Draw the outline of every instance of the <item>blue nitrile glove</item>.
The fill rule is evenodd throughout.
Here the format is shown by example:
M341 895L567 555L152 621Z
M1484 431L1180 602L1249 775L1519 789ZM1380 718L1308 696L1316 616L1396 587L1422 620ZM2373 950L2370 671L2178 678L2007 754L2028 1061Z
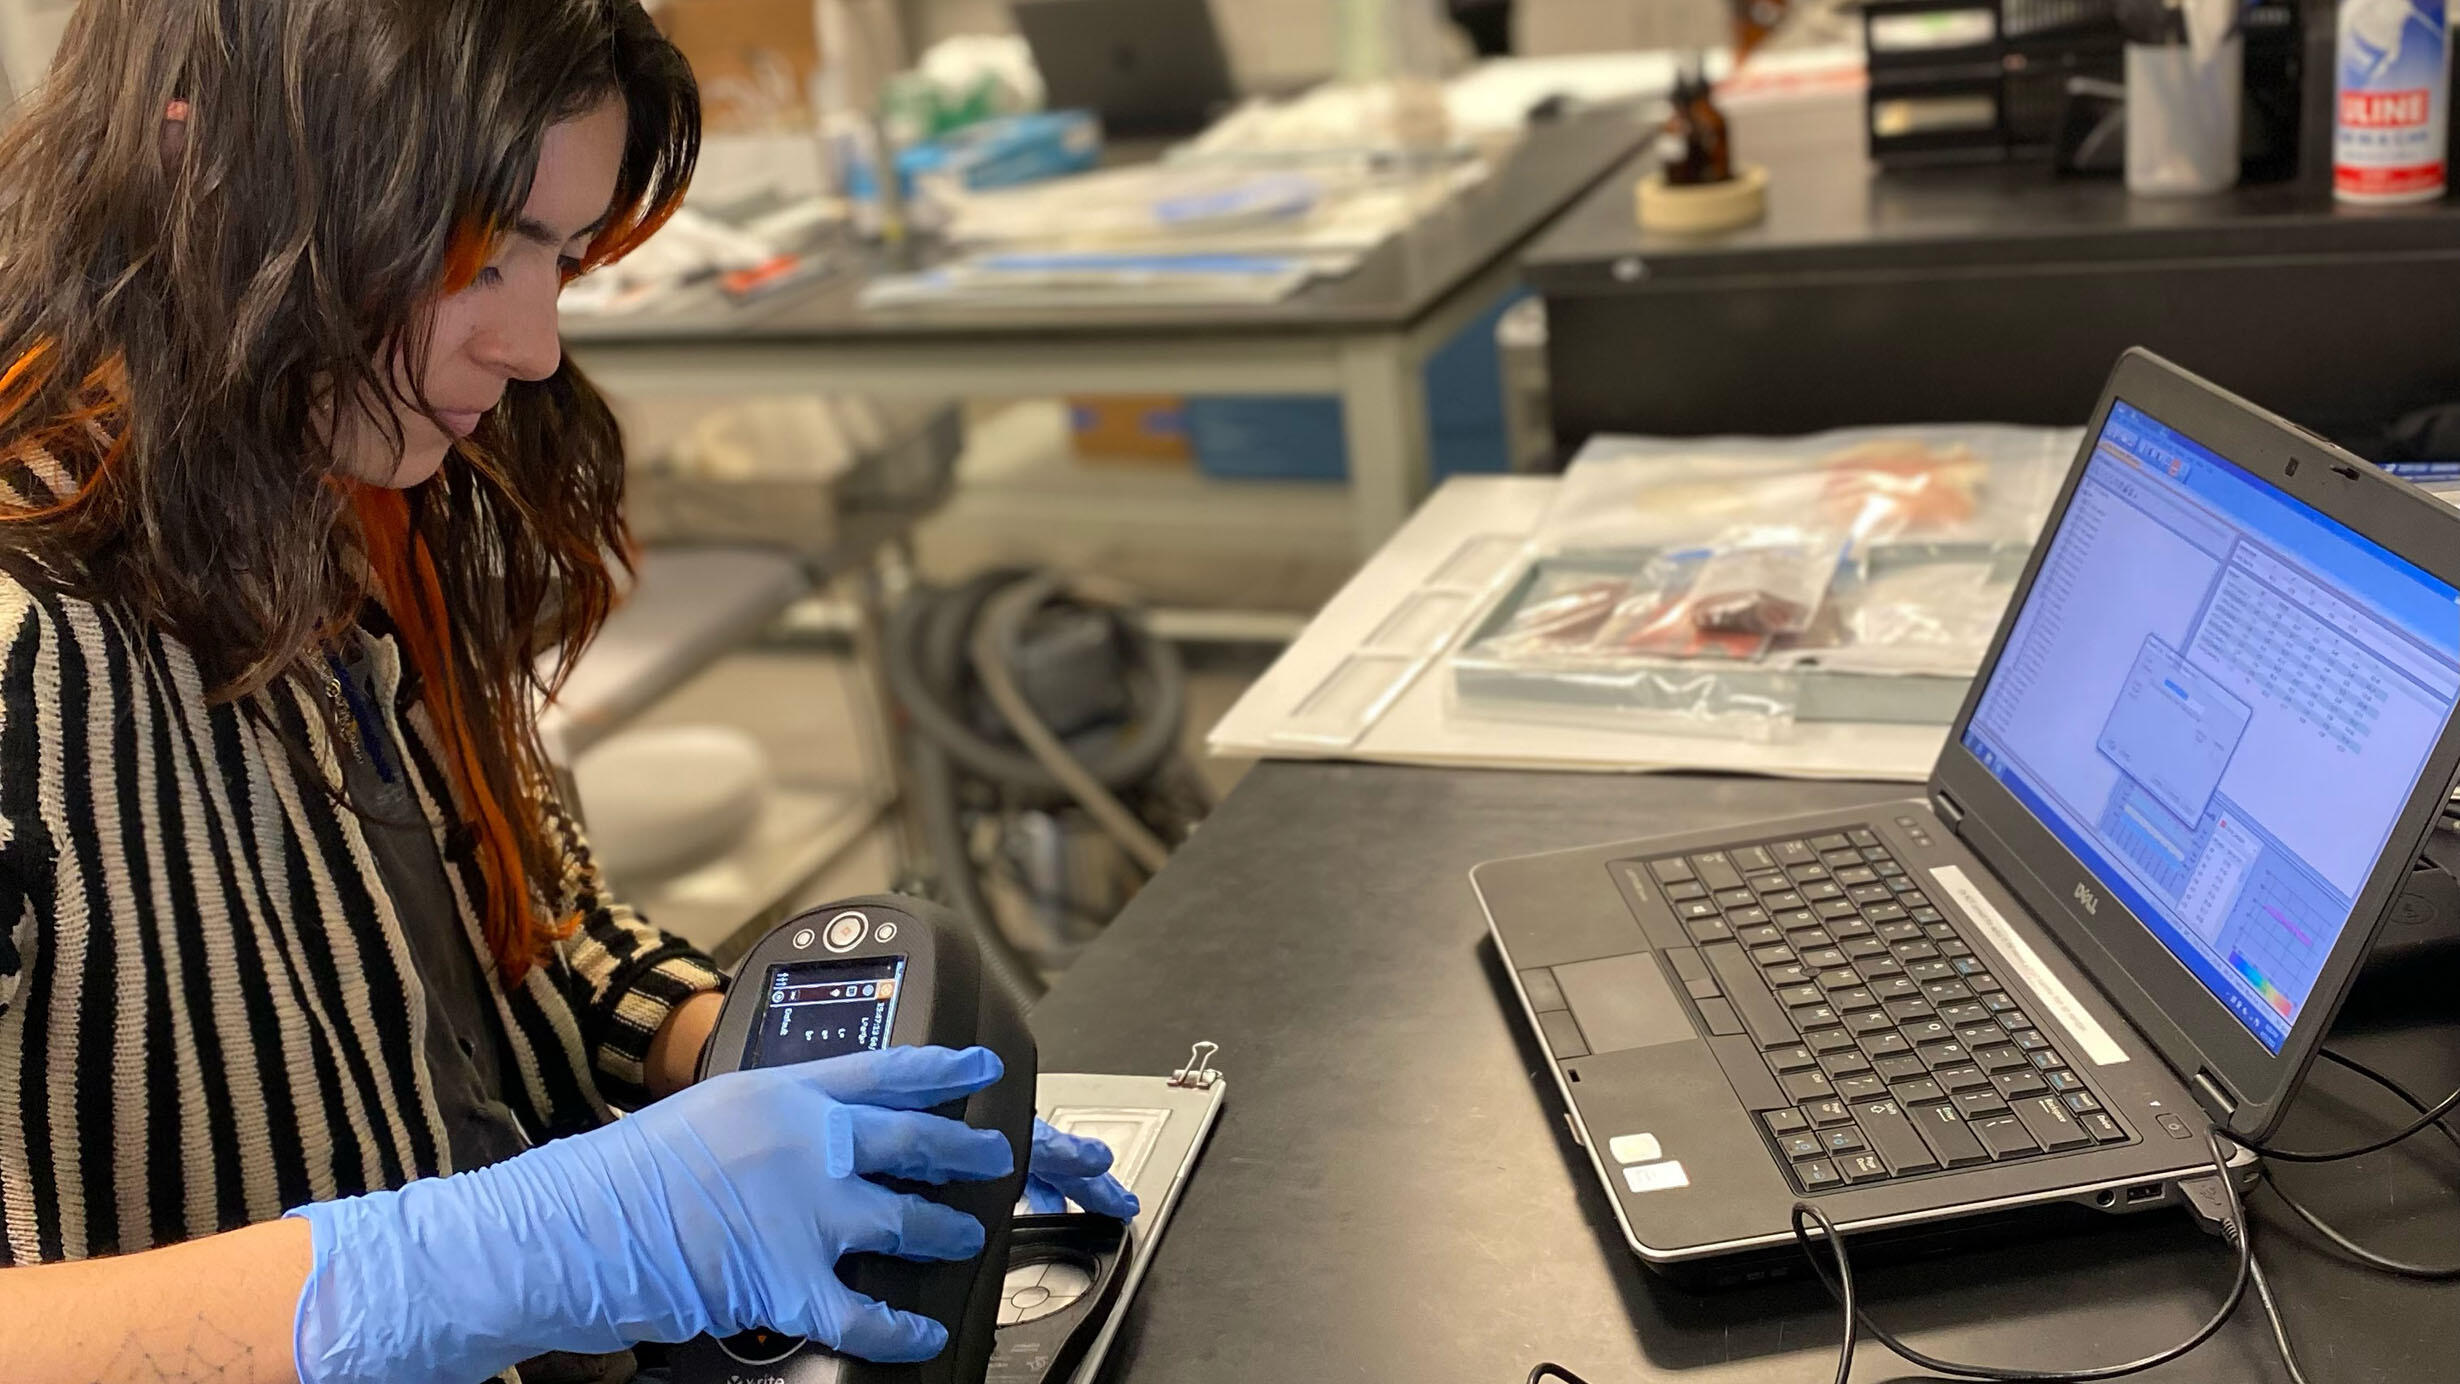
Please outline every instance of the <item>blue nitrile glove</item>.
M945 1348L945 1327L854 1294L834 1273L840 1255L869 1250L915 1259L962 1260L984 1249L985 1228L969 1215L863 1180L874 1174L934 1183L998 1178L1014 1167L1002 1135L918 1112L972 1093L1000 1078L1001 1061L990 1051L902 1047L800 1065L719 1075L604 1128L549 1143L490 1168L294 1211L313 1226L314 1262L295 1318L296 1371L304 1384L468 1384L544 1351L611 1352L638 1341L672 1342L766 1326L884 1362L924 1361Z
M1060 1213L1071 1199L1089 1212L1132 1221L1140 1212L1140 1202L1109 1173L1113 1159L1112 1151L1099 1140L1066 1134L1037 1118L1034 1126L1025 1195L1029 1210L1044 1214Z

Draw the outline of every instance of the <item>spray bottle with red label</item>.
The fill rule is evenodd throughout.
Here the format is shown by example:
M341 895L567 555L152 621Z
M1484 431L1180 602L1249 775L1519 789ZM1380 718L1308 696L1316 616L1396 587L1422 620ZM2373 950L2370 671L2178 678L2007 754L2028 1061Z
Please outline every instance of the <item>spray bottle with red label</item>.
M2439 199L2446 188L2447 54L2449 41L2446 0L2343 0L2339 12L2334 173L2335 196L2342 202L2407 203Z

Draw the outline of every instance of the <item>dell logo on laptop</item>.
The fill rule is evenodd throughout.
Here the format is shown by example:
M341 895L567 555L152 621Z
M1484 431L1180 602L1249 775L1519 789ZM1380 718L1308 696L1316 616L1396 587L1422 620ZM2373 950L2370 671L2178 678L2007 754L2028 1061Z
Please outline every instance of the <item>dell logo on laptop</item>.
M2099 898L2096 892L2084 884L2079 883L2074 887L2073 896L2082 906L2088 914L2097 914Z

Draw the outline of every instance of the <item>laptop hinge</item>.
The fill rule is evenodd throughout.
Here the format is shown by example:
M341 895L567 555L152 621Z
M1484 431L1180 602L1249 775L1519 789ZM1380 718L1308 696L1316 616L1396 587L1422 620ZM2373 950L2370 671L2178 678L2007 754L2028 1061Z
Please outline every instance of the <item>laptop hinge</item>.
M2236 1113L2237 1102L2207 1069L2199 1069L2192 1079L2195 1089L2206 1108L2216 1116L2217 1120L2224 1123Z
M1934 789L1932 796L1934 810L1951 832L1958 832L1967 814L1961 805L1945 789Z

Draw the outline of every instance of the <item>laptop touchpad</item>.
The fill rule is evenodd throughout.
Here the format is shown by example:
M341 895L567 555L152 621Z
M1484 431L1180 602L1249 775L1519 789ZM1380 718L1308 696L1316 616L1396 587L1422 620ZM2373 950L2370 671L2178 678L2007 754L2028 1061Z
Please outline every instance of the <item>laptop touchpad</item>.
M1641 952L1553 967L1560 989L1593 1055L1692 1039L1697 1036L1686 1011L1658 967L1654 954Z

